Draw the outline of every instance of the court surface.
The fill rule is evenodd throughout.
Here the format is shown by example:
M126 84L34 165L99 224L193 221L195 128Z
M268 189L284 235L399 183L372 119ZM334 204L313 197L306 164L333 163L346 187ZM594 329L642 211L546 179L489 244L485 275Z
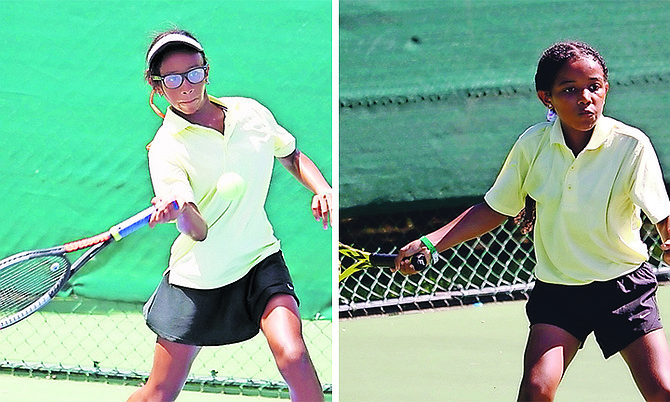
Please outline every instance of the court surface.
M526 341L528 326L524 311L525 301L484 304L480 307L451 308L433 311L343 320L339 323L340 402L407 401L515 401L522 368L522 356ZM618 354L605 361L594 339L590 335L583 350L576 356L568 370L556 396L556 401L642 401L626 365ZM666 324L670 319L670 286L660 286L658 300Z

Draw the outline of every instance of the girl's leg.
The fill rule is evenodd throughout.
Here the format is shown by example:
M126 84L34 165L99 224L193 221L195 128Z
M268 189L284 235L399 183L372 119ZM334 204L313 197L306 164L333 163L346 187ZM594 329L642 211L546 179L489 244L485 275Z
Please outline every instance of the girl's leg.
M553 400L558 386L566 369L578 351L581 342L565 330L549 324L536 324L531 327L524 356L524 371L517 401L549 401Z
M628 366L635 381L645 400L664 401L670 401L670 352L664 330L660 329L646 334L629 345L620 352Z
M192 363L200 349L200 347L176 343L168 341L159 337L156 343L155 351L152 369L147 383L137 391L131 395L127 402L171 402L175 400L180 392L187 378Z
M285 294L278 294L271 298L266 307L261 320L261 329L266 337L270 348L272 352L279 370L288 385L292 401L323 401L324 397L321 387L302 336L301 320L296 301L292 296Z

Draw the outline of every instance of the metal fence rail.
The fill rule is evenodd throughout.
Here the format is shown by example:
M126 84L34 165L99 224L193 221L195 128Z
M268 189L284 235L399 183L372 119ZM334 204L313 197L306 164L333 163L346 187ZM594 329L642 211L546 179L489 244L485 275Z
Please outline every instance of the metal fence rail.
M144 323L140 304L72 298L57 298L43 309L20 323L2 330L0 346L0 373L6 373L82 381L100 381L133 385L138 385L147 379L151 365L156 337ZM206 347L201 350L192 367L186 388L206 392L253 395L288 398L288 389L277 369L264 336L260 334L247 342L219 347ZM332 322L328 320L303 320L303 334L319 377L326 393L332 392Z
M388 269L371 269L353 274L339 285L339 311L341 317L348 317L410 310L525 298L534 285L532 272L535 262L530 235L522 235L515 224L510 220L497 229L481 237L462 244L441 254L440 261L434 266L416 275L391 274ZM397 248L443 225L463 209L442 209L397 215L393 214L360 217L343 217L340 226L340 240L344 243L371 252L397 253ZM654 265L659 279L667 279L670 267L660 261L661 250L658 246L658 235L654 226L645 220L642 230L643 239L650 246L651 256L650 262Z

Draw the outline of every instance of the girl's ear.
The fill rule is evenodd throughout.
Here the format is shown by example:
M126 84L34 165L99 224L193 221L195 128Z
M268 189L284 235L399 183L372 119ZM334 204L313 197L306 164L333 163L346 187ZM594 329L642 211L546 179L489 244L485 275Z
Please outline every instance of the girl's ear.
M145 69L145 77L146 81L151 88L152 88L152 92L157 94L160 96L164 96L161 83L160 81L154 81L152 78L151 72L147 69L146 71Z
M550 92L539 90L541 91L537 91L537 95L540 100L545 106L546 107L553 110L553 106L551 100L551 96Z

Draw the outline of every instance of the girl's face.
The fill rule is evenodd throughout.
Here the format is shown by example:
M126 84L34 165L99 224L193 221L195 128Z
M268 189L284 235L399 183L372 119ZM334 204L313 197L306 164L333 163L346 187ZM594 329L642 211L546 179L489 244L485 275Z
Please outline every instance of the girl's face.
M590 57L579 57L568 62L560 70L554 82L551 92L538 91L539 98L548 108L553 108L561 121L564 132L569 133L591 133L598 119L602 114L609 85L604 76L603 70L599 63Z
M160 85L159 93L163 95L176 112L185 115L192 115L199 111L208 100L205 89L207 78L208 70L206 67L204 79L197 84L193 84L183 76L181 85L177 88L172 89L168 88L162 82ZM188 52L174 52L167 55L162 62L160 68L160 75L164 77L170 74L183 74L197 67L204 67L202 56L198 53Z

